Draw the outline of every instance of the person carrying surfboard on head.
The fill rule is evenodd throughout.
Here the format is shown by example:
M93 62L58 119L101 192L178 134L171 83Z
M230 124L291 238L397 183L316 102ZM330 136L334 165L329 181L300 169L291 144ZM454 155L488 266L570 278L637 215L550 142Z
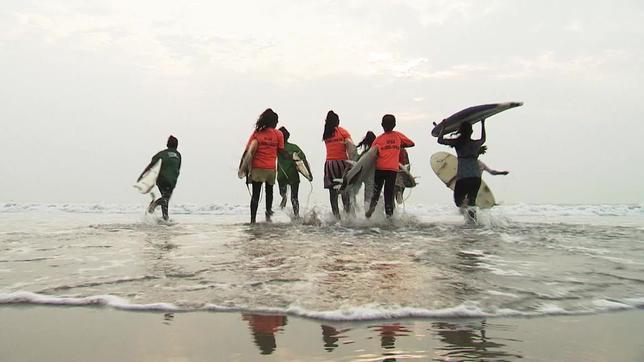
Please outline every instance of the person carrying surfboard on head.
M265 189L266 209L265 213L266 221L270 223L273 213L272 209L273 197L273 187L276 177L276 162L278 153L284 150L284 138L282 133L275 129L278 122L278 116L272 109L267 108L259 117L256 123L255 128L248 141L246 146L247 150L255 140L256 146L252 160L252 168L248 177L247 182L252 184L252 192L250 205L251 211L251 224L256 223L256 217L260 196L262 184L265 184Z
M146 172L161 159L161 167L158 176L156 180L156 184L161 194L160 198L152 201L148 208L148 213L153 213L157 206L161 206L163 218L166 222L169 219L168 210L169 201L177 182L180 173L181 161L181 154L177 151L178 141L174 136L170 135L167 141L167 149L158 152L152 159L150 163L144 170L139 177L137 181L141 179Z
M381 124L383 128L384 132L374 140L372 147L378 147L378 156L376 162L376 169L374 177L374 189L369 208L364 215L369 219L374 211L384 184L385 214L389 218L393 215L394 205L394 197L396 176L399 169L400 152L402 148L409 148L416 144L403 134L393 130L396 125L396 120L394 116L390 114L383 115Z
M290 187L291 202L295 219L299 219L299 204L298 193L300 180L298 168L296 162L301 160L305 166L309 176L309 182L312 178L310 168L305 155L298 145L288 142L290 134L285 127L280 127L279 130L283 135L284 139L284 151L278 155L278 159L277 178L279 190L282 200L280 203L280 208L285 208L287 200L287 188Z
M345 172L351 165L346 161L355 156L355 146L349 133L343 128L339 126L339 116L331 110L327 113L323 135L326 148L326 158L324 170L324 187L329 190L330 200L332 211L336 219L340 220L340 213L338 203L338 194L342 195L341 196L345 212L350 214L350 195L348 189L340 192L335 188L336 184L335 180L342 179Z
M476 217L476 213L473 208L476 204L476 200L479 189L481 185L481 168L479 164L478 158L480 150L486 140L485 121L484 118L481 122L481 138L477 140L472 140L471 136L473 132L472 125L468 122L462 123L457 132L459 137L448 139L444 138L442 129L438 138L438 143L455 148L458 159L456 179L456 183L454 189L454 201L457 207L462 209L469 206L467 213L473 221ZM467 197L467 206L464 202Z

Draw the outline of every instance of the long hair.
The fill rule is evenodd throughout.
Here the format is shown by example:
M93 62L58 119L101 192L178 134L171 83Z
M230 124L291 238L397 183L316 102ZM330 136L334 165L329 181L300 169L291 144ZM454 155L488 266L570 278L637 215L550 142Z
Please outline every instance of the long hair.
M290 132L284 127L280 127L279 130L280 131L281 131L284 137L284 141L287 142L290 136Z
M256 123L255 128L255 132L261 131L267 128L275 128L278 122L278 115L270 108L268 108L260 115Z
M325 125L323 135L323 140L325 140L333 136L334 133L339 124L339 118L337 114L331 110L327 112L327 115L325 121Z
M364 137L360 143L355 147L359 148L362 147L365 149L369 149L376 138L376 135L371 131L367 131L366 135Z

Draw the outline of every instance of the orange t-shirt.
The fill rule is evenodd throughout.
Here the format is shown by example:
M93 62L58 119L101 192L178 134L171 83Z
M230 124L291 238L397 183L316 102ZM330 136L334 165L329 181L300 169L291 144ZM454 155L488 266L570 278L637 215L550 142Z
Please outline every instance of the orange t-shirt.
M410 147L414 145L412 141L400 132L390 131L382 134L375 139L372 146L378 146L378 158L376 162L376 170L398 171L399 167L399 160L401 147Z
M340 127L337 127L332 137L324 140L326 147L327 155L326 160L347 160L348 158L346 149L345 140L351 138L350 134L344 129Z
M278 152L284 148L284 140L282 132L279 131L273 128L266 128L258 132L257 131L252 134L249 139L246 148L250 144L252 140L257 140L258 145L253 158L252 164L252 168L276 170L276 163Z

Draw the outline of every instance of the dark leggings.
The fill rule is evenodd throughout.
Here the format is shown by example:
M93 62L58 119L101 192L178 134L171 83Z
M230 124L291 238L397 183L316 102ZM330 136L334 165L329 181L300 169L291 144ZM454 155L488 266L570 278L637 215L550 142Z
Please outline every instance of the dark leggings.
M343 206L346 213L350 213L350 196L348 192L340 192L332 188L329 189L330 201L333 214L338 220L341 218L339 210L338 199L338 194L340 194L342 199Z
M162 182L157 182L157 186L161 193L161 197L154 201L153 209L157 207L157 206L161 206L163 218L166 222L169 218L168 210L169 200L173 192L174 185L169 184Z
M287 191L287 186L290 186L291 192L290 191L290 196L294 214L297 218L299 215L299 201L298 197L299 189L299 183L289 184L280 184L279 187L280 195L285 196Z
M384 190L385 212L387 216L393 215L394 207L394 198L395 184L397 173L396 171L376 170L374 177L374 190L370 203L369 214L371 214L376 207L384 183Z
M251 223L256 223L256 216L261 192L262 182L252 182L252 194L250 206L251 208ZM273 185L265 182L265 188L266 196L265 194L266 204L266 215L268 219L273 214L272 210L273 196Z
M481 178L475 177L470 177L457 180L455 185L454 192L454 201L457 207L461 207L466 196L468 199L468 206L476 206L476 200L477 196L481 183Z

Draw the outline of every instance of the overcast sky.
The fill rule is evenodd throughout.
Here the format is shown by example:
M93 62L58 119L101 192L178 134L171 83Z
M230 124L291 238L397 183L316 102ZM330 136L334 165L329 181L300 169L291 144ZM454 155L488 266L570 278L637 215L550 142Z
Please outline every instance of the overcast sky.
M525 105L490 118L487 124L489 153L482 158L492 168L511 170L510 176L484 176L500 203L644 203L643 113L644 109L644 2L640 1L402 0L286 1L250 0L222 1L185 1L3 0L0 4L0 128L2 142L0 202L101 202L134 203L147 201L130 186L155 153L164 148L168 134L177 136L184 163L173 203L246 203L250 197L236 173L239 156L260 112L271 106L311 161L314 175L312 203L328 204L322 181L325 150L321 137L326 111L333 109L357 142L368 129L381 133L380 119L387 112L398 118L398 129L417 143L410 151L413 171L421 178L408 203L451 204L451 193L432 173L429 162L431 153L450 150L428 134L434 123L468 106L501 101L523 101ZM310 187L303 185L301 199L305 199Z

